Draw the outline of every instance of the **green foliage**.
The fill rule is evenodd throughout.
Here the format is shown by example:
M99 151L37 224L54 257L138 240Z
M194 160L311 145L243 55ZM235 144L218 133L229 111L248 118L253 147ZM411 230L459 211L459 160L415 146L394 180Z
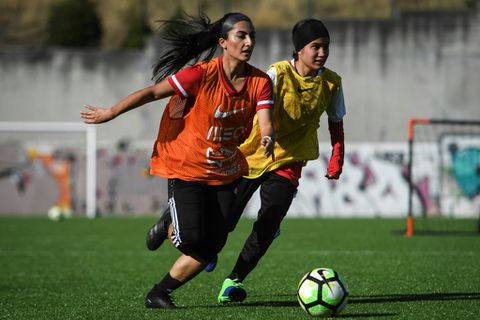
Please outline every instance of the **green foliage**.
M150 34L151 30L149 26L146 21L146 8L143 4L140 8L140 12L129 19L127 22L129 25L127 34L123 43L122 47L127 48L143 48L145 43L145 39L146 35Z
M102 36L102 30L100 20L91 1L85 0L67 0L51 6L48 19L48 44L55 46L79 47L88 46L98 46Z
M148 27L140 17L136 17L130 21L130 25L124 42L122 47L127 48L143 48L144 44L145 35L151 31Z
M349 319L477 319L480 312L480 236L469 232L440 235L404 237L397 233L404 227L404 219L286 219L282 225L281 233L257 267L244 282L248 295L242 304L218 305L215 299L226 275L231 271L241 247L252 226L253 221L242 219L220 255L217 268L211 273L202 272L194 279L174 292L173 296L180 310L151 310L144 307L144 297L150 288L163 277L178 256L178 251L166 242L156 253L145 248L145 234L158 217L138 218L100 218L93 220L74 218L55 223L46 218L0 218L0 319L183 319L245 319L254 320L309 319L297 302L296 289L302 275L316 267L331 267L343 275L350 289L349 303L340 316Z
M173 28L174 29L180 31L185 28L189 28L183 25L175 24L163 24L161 21L158 26L158 30L162 33L169 34ZM188 14L180 7L182 6L177 6L174 12L167 20L173 20L186 19Z
M477 9L477 8L479 5L479 1L477 0L465 0L465 4L467 8L472 9Z

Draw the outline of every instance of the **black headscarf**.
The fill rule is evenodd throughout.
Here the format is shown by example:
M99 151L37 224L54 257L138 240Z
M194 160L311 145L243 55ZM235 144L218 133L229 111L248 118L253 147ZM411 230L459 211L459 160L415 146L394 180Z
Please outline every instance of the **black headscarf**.
M306 19L298 22L293 28L292 32L292 36L294 47L296 52L298 52L306 45L316 39L324 37L330 38L329 33L327 29L323 23L319 20L313 19Z

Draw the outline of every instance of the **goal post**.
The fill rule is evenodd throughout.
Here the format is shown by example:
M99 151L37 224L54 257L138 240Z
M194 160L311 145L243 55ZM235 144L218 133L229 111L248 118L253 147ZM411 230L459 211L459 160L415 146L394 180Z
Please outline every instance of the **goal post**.
M419 221L425 221L448 218L469 218L478 219L480 212L480 120L457 120L445 119L411 118L408 123L408 160L406 176L408 183L408 211L405 235L412 236L417 228L413 226ZM443 225L445 228L452 227Z
M94 126L78 122L0 122L0 132L9 133L67 133L76 133L85 134L86 150L86 188L85 192L86 198L86 215L90 218L94 218L96 214L96 152L97 148L96 143L96 127Z

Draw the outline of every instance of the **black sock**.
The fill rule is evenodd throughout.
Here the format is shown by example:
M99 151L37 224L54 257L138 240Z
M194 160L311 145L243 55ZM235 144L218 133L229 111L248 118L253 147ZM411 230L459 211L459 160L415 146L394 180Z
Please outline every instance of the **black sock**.
M227 277L233 280L238 279L242 283L247 276L251 271L252 271L256 264L251 264L246 261L241 257L240 256L231 272L231 274Z
M241 282L244 280L237 274L239 273L233 272L228 276L226 277L232 280L235 280L236 279L240 281Z
M155 291L158 293L162 294L166 293L170 293L176 289L183 285L183 283L182 282L171 277L171 276L168 272L163 279L155 286Z

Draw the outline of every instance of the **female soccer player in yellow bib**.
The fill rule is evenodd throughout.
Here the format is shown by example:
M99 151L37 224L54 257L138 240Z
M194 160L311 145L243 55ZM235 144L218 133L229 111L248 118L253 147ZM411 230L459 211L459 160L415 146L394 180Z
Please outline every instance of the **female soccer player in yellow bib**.
M260 187L261 206L257 218L232 271L224 282L218 297L220 303L241 301L247 296L242 282L255 267L279 232L281 222L286 214L296 193L302 169L308 160L313 160L319 158L319 146L317 135L321 114L327 112L331 142L333 148L326 175L327 179L338 179L342 171L344 152L343 118L345 114L345 108L341 77L325 66L329 53L330 36L327 29L320 20L308 19L297 22L292 31L293 42L295 50L293 59L289 61L281 61L273 64L267 72L274 83L274 125L276 132L275 151L275 159L262 157L260 142L261 136L258 126L254 126L251 135L240 147L249 164L249 174L243 178L237 189L237 197L235 202L233 230L247 203L255 191Z

